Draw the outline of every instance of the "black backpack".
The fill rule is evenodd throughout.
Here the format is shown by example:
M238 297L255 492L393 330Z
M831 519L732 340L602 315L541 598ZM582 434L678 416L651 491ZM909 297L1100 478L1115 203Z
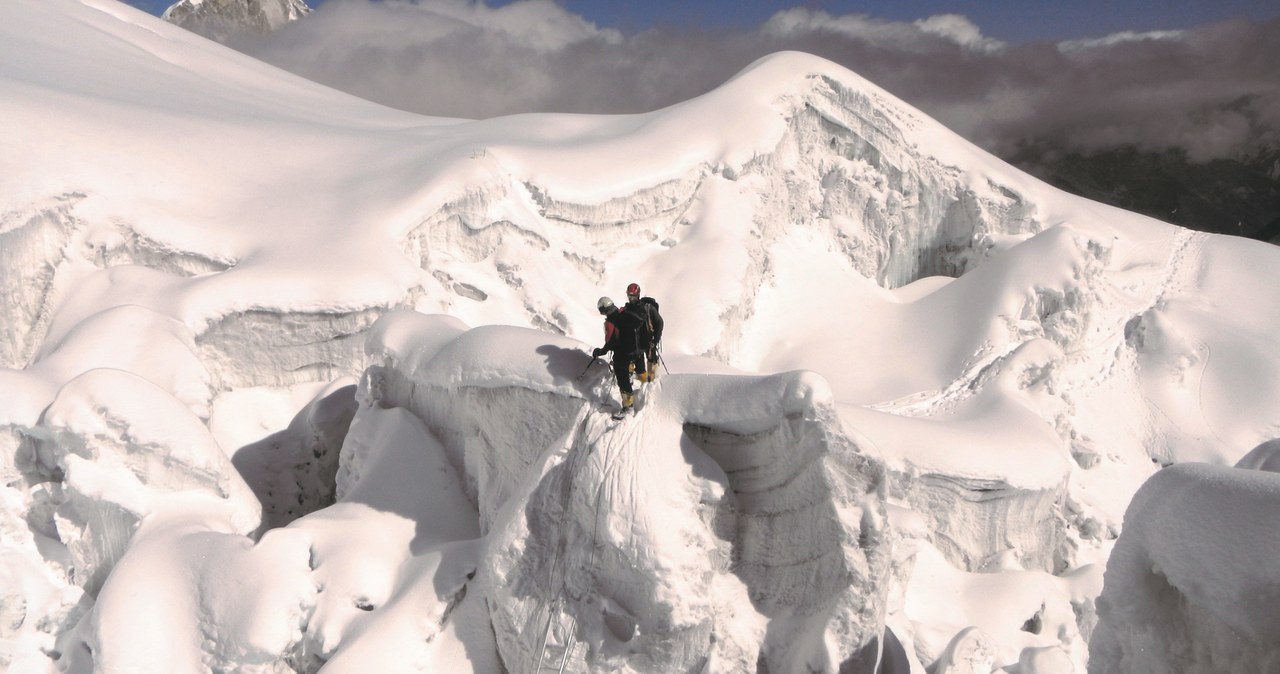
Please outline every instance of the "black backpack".
M642 344L648 345L647 339L642 342L641 337L647 337L646 320L634 312L619 310L609 315L606 320L617 328L617 334L614 339L613 349L615 353L629 354L640 350Z
M657 310L657 302L651 298L647 297L628 302L624 310L637 315L642 319L640 328L637 336L639 347L646 350L653 340L653 315Z

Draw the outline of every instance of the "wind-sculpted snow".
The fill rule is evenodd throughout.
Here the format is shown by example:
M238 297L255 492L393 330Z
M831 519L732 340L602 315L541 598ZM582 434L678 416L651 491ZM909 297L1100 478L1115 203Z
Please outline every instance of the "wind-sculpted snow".
M762 661L773 671L859 669L874 664L883 623L883 592L888 556L882 469L841 432L825 383L813 374L798 373L768 377L681 374L665 378L644 394L643 410L615 425L600 409L600 375L578 343L519 328L482 327L460 334L456 323L404 313L384 317L371 346L374 363L365 378L363 409L404 408L420 418L445 447L478 507L488 560L475 581L487 600L503 661L511 672L533 671L544 654L544 634L568 615L574 625L553 638L571 640L571 670L652 671L743 671ZM444 341L435 352L415 347Z
M290 189L273 190L271 177L296 172L295 164L261 154L262 133L279 134L280 126L237 128L222 144L236 163L259 173L231 191L225 212L187 213L169 209L206 168L192 165L183 184L170 186L172 171L154 174L155 191L138 197L156 206L143 215L121 213L84 184L14 208L7 220L27 219L18 268L38 272L16 284L25 294L12 318L16 366L57 308L48 303L90 266L112 267L130 263L165 273L166 311L192 327L218 386L276 385L332 378L358 370L359 336L380 310L397 306L447 311L474 325L514 320L567 334L582 334L587 316L574 305L650 265L678 270L714 259L717 281L693 300L706 320L688 323L689 347L736 363L741 357L736 328L756 314L756 296L743 290L769 281L778 264L772 247L802 231L837 243L821 255L893 288L927 275L964 273L989 252L997 234L1026 235L1050 224L1031 203L1045 188L997 163L979 179L964 165L994 161L859 77L806 55L788 54L761 61L720 89L688 103L650 114L594 118L551 115L434 126L377 111L342 138L307 127L284 142L324 150L324 162L368 168L351 177L394 206L340 199L335 190L301 198L306 207L292 213L268 204ZM395 144L398 160L424 166L418 172L372 164L366 148L351 141L365 133L373 145ZM201 127L169 119L166 133L181 139L200 136ZM84 65L68 57L42 66L55 79ZM262 85L256 72L233 92L238 99ZM669 293L679 286L679 271L655 287ZM135 160L144 175L160 170L144 158ZM51 241L45 255L25 249L43 240ZM56 221L57 238L35 232ZM332 275L332 284L316 283L311 273ZM150 307L156 293L130 300ZM111 292L138 292L119 282ZM305 292L285 291L305 279ZM948 144L962 149L939 159ZM328 295L325 307L311 294Z
M199 418L173 394L135 374L119 369L95 368L73 377L49 400L37 418L10 418L7 435L15 440L3 495L6 506L0 521L0 553L6 558L10 582L0 604L10 617L6 642L26 646L5 653L6 661L22 668L38 666L37 652L59 654L64 644L77 643L73 628L99 609L113 611L111 584L122 587L121 606L137 601L128 574L114 575L120 562L132 554L145 522L171 511L176 499L190 505L182 511L203 513L241 540L259 525L261 507ZM109 652L121 647L108 631L88 636L93 645ZM144 573L137 581L155 580ZM18 388L33 394L38 388Z

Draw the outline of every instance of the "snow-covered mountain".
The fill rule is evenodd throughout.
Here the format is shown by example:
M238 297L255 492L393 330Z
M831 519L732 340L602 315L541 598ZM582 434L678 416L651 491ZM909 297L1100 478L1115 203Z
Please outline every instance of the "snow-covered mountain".
M259 35L275 31L292 21L299 20L311 10L303 0L180 0L163 11L162 19L220 42L225 42L232 37L246 35Z
M1267 449L1244 456L1280 429L1280 304L1273 297L1280 251L1258 242L1195 233L1065 194L998 161L852 72L802 53L769 56L707 95L652 113L620 116L526 115L480 121L426 118L377 106L288 75L110 0L13 0L0 6L0 284L7 296L0 308L0 556L0 654L15 671L539 671L876 671L1084 671L1167 671L1274 658L1266 610L1276 557L1258 517L1230 527L1233 512L1276 513L1280 492ZM639 413L615 423L605 411L618 392L588 351L603 340L594 301L635 281L660 301L667 326L661 377L641 391ZM1187 647L1149 649L1166 636Z

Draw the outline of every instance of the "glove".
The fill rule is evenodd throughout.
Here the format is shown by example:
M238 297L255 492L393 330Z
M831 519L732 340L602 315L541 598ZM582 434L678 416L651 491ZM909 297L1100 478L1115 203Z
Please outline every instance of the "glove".
M592 354L594 358L599 358L607 353L607 350L602 347L601 348L597 348L593 350Z

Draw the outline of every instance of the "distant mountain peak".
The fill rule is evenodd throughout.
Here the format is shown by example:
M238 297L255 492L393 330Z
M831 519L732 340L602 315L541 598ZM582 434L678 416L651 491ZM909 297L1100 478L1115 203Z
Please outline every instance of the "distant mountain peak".
M219 42L223 42L240 35L270 33L306 15L311 10L303 0L180 0L168 8L161 16L165 20Z

